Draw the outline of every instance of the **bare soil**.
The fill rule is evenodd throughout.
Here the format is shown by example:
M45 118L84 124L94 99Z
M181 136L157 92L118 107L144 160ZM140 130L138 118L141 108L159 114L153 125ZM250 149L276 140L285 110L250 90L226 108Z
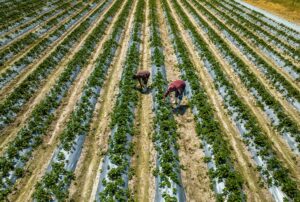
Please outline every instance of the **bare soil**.
M0 155L2 154L3 150L10 141L15 138L18 131L24 126L25 122L29 117L34 109L44 98L50 90L55 83L60 74L64 71L68 63L80 49L89 35L91 34L93 30L101 20L102 18L111 6L110 4L106 9L100 16L97 20L96 23L91 26L87 31L87 32L77 45L73 48L69 55L64 59L56 70L54 70L53 74L49 76L47 80L42 81L41 89L24 105L22 110L19 113L16 119L12 124L8 125L5 129L1 131L0 151ZM90 15L93 11L88 14Z
M259 187L258 183L259 179L259 176L255 169L255 164L251 158L251 156L245 147L236 128L228 117L226 112L222 104L222 99L218 94L214 86L213 82L208 73L205 69L202 62L196 54L197 52L188 34L184 29L178 18L174 13L176 13L171 7L174 18L176 16L175 20L179 26L180 32L182 33L182 37L187 46L190 55L195 67L197 68L197 72L202 83L216 111L216 115L221 124L226 135L226 139L230 140L231 148L232 146L233 151L232 155L235 160L236 167L241 173L246 183L244 190L247 194L247 200L252 201L268 201L271 197L268 191L264 188ZM171 5L170 1L168 5Z
M236 31L232 29L228 25L227 27L226 22L217 16L214 16L218 19L223 23L223 25L230 29L235 33L255 52L271 66L288 81L298 90L300 90L299 86L299 82L295 80L287 73L280 67L268 56L256 46L253 42L249 40L245 37L241 35ZM267 44L271 46L273 50L274 50L279 54L290 61L293 65L298 66L300 66L299 61L295 60L285 53L280 50L275 46L267 41L265 41ZM252 34L256 36L262 40L266 40L263 38L257 34L256 30L252 30L247 28ZM206 7L206 8L209 12L210 8L209 10L204 3L199 2L202 6ZM195 10L197 10L193 4L194 3L189 4L194 7ZM216 31L219 29L215 29ZM224 39L227 37L223 37ZM200 13L199 10L198 13ZM243 26L242 23L241 26ZM208 21L210 20L205 20ZM284 43L286 42L281 42Z
M268 80L260 71L256 66L253 66L252 61L248 60L246 56L240 52L240 50L233 45L227 38L223 37L222 33L203 15L199 12L197 10L197 12L210 26L211 27L224 39L227 45L229 45L230 49L234 50L235 53L249 68L259 80L266 88L273 97L280 103L291 118L297 123L300 118L300 113L285 99L281 93L277 91ZM289 75L283 71L280 67L276 67L276 65L271 61L260 51L253 47L252 47L257 54L273 67L274 67L276 71L284 77L293 87L299 91L300 91L299 82L297 82L293 81ZM251 45L245 40L243 41L251 47ZM195 7L191 4L191 6Z
M209 186L210 182L207 172L208 172L207 166L203 159L204 155L203 151L200 147L200 141L196 133L195 128L195 124L191 110L188 108L183 115L175 114L175 119L177 123L177 131L180 136L177 141L179 145L179 155L180 163L183 168L181 171L182 182L185 190L187 201L215 201L214 194ZM159 19L161 36L163 43L165 54L165 61L167 76L167 80L170 82L176 80L180 78L180 73L178 68L177 70L177 62L175 54L169 37L166 28L167 26L163 15L161 6L159 6ZM186 97L182 103L182 106L188 107L188 103Z
M72 184L70 190L70 198L76 201L93 201L95 198L96 190L98 185L101 165L102 160L108 148L108 140L110 133L110 129L109 125L110 121L110 113L111 115L119 91L119 87L118 85L121 78L123 64L125 60L128 45L130 38L130 31L133 21L133 13L130 17L125 33L122 39L120 47L117 51L116 56L110 69L101 94L96 106L96 109L91 126L90 132L85 141L81 157L80 158L75 173L76 179Z
M52 16L49 18L48 18L44 21L35 27L26 31L26 32L21 35L14 38L9 42L6 44L2 46L1 45L0 51L4 50L5 48L9 46L13 43L17 41L19 39L31 32L33 32L37 30L43 25L47 23L49 21L55 18L65 10L63 8L62 10L53 16ZM10 31L7 33L11 33L17 30L18 29L15 29ZM57 10L56 9L52 9L53 13Z
M30 175L25 177L21 179L19 184L22 185L22 189L17 189L17 193L13 193L14 201L29 201L34 190L34 186L38 180L42 177L44 173L46 168L49 164L54 150L58 144L59 140L59 134L61 134L68 119L75 106L76 103L80 97L82 90L86 80L93 70L95 66L95 62L98 56L103 49L102 48L105 41L108 40L112 31L112 28L116 20L119 13L117 13L113 21L109 26L105 36L103 38L98 45L96 50L87 67L80 74L70 89L67 95L59 109L56 116L58 118L51 126L47 136L44 139L44 144L35 151L33 156L34 162L30 163L29 168Z
M65 23L70 19L75 16L79 13L84 9L84 6L79 9L78 9L73 13L67 17L65 19L54 26L47 32L38 40L26 47L6 62L5 63L3 68L1 68L0 73L1 74L11 67L15 62L23 57L28 53L38 44L44 39L48 37L58 29L61 25ZM42 56L46 54L53 49L53 47L57 46L56 44L62 41L61 40L60 38L58 41L52 44L43 52L41 54L38 59L33 62L38 62ZM77 23L73 25L69 28L69 29L65 31L65 33L62 38L65 38L76 25L78 25ZM86 15L84 16L86 16L90 13L86 13Z
M85 20L98 8L102 5L100 4L99 3L96 7L89 12L70 29L66 32L62 38L55 42L47 52L40 58L36 61L35 61L27 67L25 71L24 71L15 78L0 90L0 99L1 101L5 99L5 97L12 93L14 89L22 83L27 77L29 75L49 56L51 55L51 53L55 51L56 47L60 45L63 41L66 38ZM104 14L111 7L111 3L110 5L106 7L96 22L87 30L87 34L83 36L78 44L78 45L73 46L70 50L75 50L82 45L85 39L87 38L88 34L102 18ZM63 66L63 64L67 63L66 59L70 58L77 52L75 51L71 51L73 52L68 53L64 60L63 60L59 66ZM58 70L56 68L56 70L54 72ZM57 68L60 69L62 68Z
M239 97L245 102L255 116L267 135L274 145L274 149L276 150L278 155L287 165L293 173L299 180L299 174L298 170L300 161L299 157L294 154L293 153L288 146L285 140L271 127L271 123L268 119L263 111L257 105L254 97L248 92L246 88L241 81L239 77L235 74L233 70L227 62L222 57L219 53L217 49L209 40L207 35L201 30L198 27L197 30L201 35L209 46L209 48L215 57L222 66L225 73L235 88ZM191 22L195 25L195 21L193 19L190 15ZM231 47L234 51L238 52L238 50ZM229 41L225 41L230 45L232 45ZM213 27L208 20L206 21ZM220 31L217 33L221 35ZM201 14L198 12L199 16ZM205 19L202 15L201 17Z
M246 2L274 14L279 16L287 20L295 23L299 25L300 25L300 14L299 16L300 10L300 2L296 0L243 0Z
M136 133L133 137L134 147L134 154L132 158L131 167L134 171L134 175L132 179L129 183L131 188L134 200L144 202L153 201L155 194L155 179L152 173L153 173L155 157L156 156L154 146L152 142L153 128L153 117L152 106L153 106L151 93L147 94L140 94L139 97L140 102L137 109L135 123ZM146 1L145 18L143 34L143 42L142 53L141 57L142 63L139 69L142 70L147 70L151 72L151 63L149 42L150 38L149 18L149 14L148 1ZM151 80L150 78L148 86L151 86Z

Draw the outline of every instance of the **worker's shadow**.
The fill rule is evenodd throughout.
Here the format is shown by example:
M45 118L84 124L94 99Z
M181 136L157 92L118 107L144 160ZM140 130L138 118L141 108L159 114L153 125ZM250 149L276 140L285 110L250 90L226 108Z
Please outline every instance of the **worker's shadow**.
M145 92L142 88L135 86L134 89L138 91L142 94L146 94L147 95L151 93L152 89L151 87L147 87L147 88Z
M177 115L184 115L188 107L188 105L180 105L179 107L173 108L173 113Z

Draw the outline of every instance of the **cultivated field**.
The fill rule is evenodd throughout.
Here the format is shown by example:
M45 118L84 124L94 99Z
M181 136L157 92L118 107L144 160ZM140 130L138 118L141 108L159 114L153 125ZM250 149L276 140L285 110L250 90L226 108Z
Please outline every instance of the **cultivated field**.
M228 0L54 0L0 0L0 178L0 201L168 201L187 201L191 202L212 201L300 201L300 32L261 14L235 1ZM163 96L170 82L181 78L187 84L185 97L179 108L175 108L172 96L164 101ZM131 78L139 70L147 70L151 72L149 91L143 93L138 90L138 82Z

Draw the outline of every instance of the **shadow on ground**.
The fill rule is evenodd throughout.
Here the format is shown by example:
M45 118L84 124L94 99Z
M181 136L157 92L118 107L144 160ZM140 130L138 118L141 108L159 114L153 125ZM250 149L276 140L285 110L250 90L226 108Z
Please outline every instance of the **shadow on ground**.
M142 94L147 94L147 95L151 93L152 89L151 87L148 87L146 91L143 91L143 89L139 87L134 87L134 89L138 91Z
M180 105L179 107L173 108L173 113L176 115L184 115L187 109L188 109L188 105Z

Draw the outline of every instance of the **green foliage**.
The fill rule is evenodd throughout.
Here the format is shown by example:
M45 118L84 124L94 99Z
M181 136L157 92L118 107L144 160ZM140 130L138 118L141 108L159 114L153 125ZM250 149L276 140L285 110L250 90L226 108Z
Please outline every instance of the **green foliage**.
M132 177L133 172L129 167L130 163L129 159L133 152L133 145L128 138L134 134L134 110L137 104L138 98L137 91L133 90L136 83L132 80L132 76L136 73L137 69L140 64L140 52L141 32L144 21L144 14L145 2L142 0L137 2L137 9L134 15L134 23L133 30L131 33L131 37L132 43L128 49L125 63L123 67L122 77L119 87L119 95L112 113L111 120L111 128L114 132L109 141L108 155L110 160L116 167L112 168L108 168L108 178L103 185L104 189L99 195L100 201L130 201L130 192L125 186L126 183L123 178L123 175L127 175L129 179ZM132 5L133 1L129 0L126 5L127 6L126 13L123 13L121 19L125 19L116 23L116 27L120 27L124 28L126 19L129 14L131 5Z
M227 196L238 201L242 201L244 199L244 195L242 191L243 182L239 174L234 170L233 163L227 141L223 137L223 133L220 128L220 124L216 120L213 113L212 107L208 101L208 98L202 87L196 74L195 73L195 69L189 57L187 49L179 34L178 28L172 16L168 3L163 0L163 6L170 29L174 37L174 49L176 50L176 54L183 62L177 66L185 73L184 79L189 81L193 95L191 101L190 100L191 107L195 107L199 113L195 115L195 121L197 122L196 131L200 138L204 141L212 145L212 149L215 157L214 161L216 165L216 171L210 170L209 175L212 179L216 178L224 180L226 185L225 192L221 195L222 200ZM175 2L173 2L176 11L184 22L185 27L193 33L196 32L187 16L183 12L179 5ZM207 54L205 51L203 54Z

